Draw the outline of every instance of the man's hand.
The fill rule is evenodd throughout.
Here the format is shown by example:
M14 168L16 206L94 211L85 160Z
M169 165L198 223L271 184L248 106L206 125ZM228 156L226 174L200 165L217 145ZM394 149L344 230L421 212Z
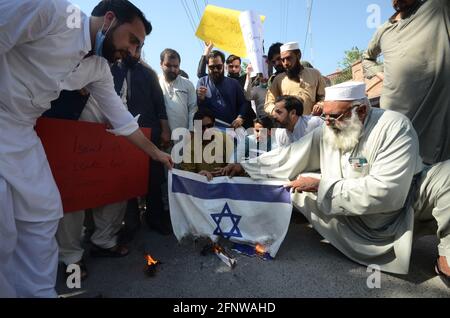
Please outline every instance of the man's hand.
M158 150L158 152L153 156L155 157L151 158L162 163L168 170L172 170L174 164L170 155L162 151Z
M205 42L205 48L204 53L203 55L207 57L208 57L208 56L211 52L214 47L214 45L212 41L208 41L210 42Z
M204 101L206 97L207 93L207 87L201 86L200 86L197 91L197 95L199 100L202 101Z
M296 180L289 183L284 186L286 188L292 189L292 192L309 192L314 193L318 192L320 181L321 180L309 177L305 177L299 176Z
M323 102L321 102L317 103L317 104L313 106L312 113L313 116L320 116L322 114L323 110Z
M235 176L242 175L243 175L245 171L241 165L239 164L231 164L224 168L220 168L213 171L214 174L217 175L227 176L231 178Z
M236 129L242 127L244 123L244 119L241 117L239 117L235 119L231 125L232 128Z
M199 174L206 177L208 181L209 181L213 180L213 176L214 177L212 173L204 170L202 171L200 171Z
M251 75L253 72L253 68L251 64L248 64L246 70L247 78L250 79L251 79Z

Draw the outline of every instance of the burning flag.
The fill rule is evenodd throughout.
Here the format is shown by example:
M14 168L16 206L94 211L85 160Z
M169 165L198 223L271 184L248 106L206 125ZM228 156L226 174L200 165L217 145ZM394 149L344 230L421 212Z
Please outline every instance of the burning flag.
M207 182L205 177L195 174L174 169L169 175L169 193L170 211L174 233L179 241L186 237L192 236L197 237L207 237L216 242L222 237L236 243L257 246L259 250L264 249L263 253L275 257L286 235L289 226L292 209L290 193L283 186L284 182L274 181L254 181L248 178L236 178L230 179L226 177L216 178L212 182Z

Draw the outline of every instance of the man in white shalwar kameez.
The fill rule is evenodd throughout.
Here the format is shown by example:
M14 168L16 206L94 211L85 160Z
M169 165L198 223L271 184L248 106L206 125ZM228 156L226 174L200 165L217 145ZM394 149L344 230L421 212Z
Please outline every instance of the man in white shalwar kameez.
M365 83L350 82L327 88L323 117L327 124L292 145L261 156L258 163L248 162L227 167L222 173L232 176L244 171L255 179L273 178L294 180L287 184L293 191L292 198L295 206L305 215L316 230L335 247L352 260L365 265L379 265L383 271L401 274L408 274L414 232L418 232L422 229L433 229L440 241L438 248L440 256L436 265L444 277L450 274L447 261L450 257L450 161L424 168L419 152L418 137L409 120L399 113L370 108L370 104L365 96ZM318 171L322 174L314 177L301 175L306 172Z
M86 88L99 103L101 110L114 128L113 134L125 136L152 157L171 168L172 164L170 156L158 150L141 132L136 121L126 109L115 92L108 62L113 62L116 54L124 58L142 47L146 35L150 34L151 26L139 9L126 0L101 1L98 6L104 15L90 18L66 0L24 0L20 1L0 0L0 245L0 295L6 297L55 297L58 251L55 235L59 219L63 216L61 200L40 140L37 136L34 127L37 118L50 107L50 102L58 97L60 91Z

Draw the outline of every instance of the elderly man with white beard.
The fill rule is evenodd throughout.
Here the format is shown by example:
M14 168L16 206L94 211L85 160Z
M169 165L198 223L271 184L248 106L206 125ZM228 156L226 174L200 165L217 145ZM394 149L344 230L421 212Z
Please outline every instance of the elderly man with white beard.
M327 88L323 114L326 124L290 146L270 152L252 161L226 167L222 173L231 177L245 172L255 179L277 178L293 180L286 185L292 192L293 203L307 218L316 230L334 246L350 259L364 265L379 265L382 271L400 274L408 274L413 238L413 234L437 234L439 241L439 256L435 269L447 282L450 272L447 260L450 256L450 160L431 167L424 167L419 152L418 137L409 120L400 113L371 108L365 94L365 83L349 82ZM314 177L301 174L320 170L322 174Z

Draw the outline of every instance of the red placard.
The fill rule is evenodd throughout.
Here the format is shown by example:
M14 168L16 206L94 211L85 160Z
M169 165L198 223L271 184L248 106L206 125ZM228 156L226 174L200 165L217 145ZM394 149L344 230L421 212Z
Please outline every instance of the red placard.
M117 137L107 132L104 124L67 120L40 118L37 123L36 130L42 141L54 177L60 192L65 213L77 211L89 208L94 208L144 195L148 192L149 161L150 157L123 137ZM141 129L146 136L150 138L150 129Z

